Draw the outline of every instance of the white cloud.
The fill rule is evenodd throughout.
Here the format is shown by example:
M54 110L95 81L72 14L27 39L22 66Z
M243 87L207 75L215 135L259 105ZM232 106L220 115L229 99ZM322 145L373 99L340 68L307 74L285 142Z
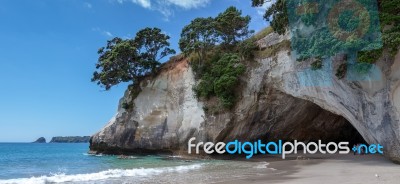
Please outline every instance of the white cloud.
M84 5L85 7L91 9L92 8L92 4L87 2L85 2Z
M95 27L91 29L92 31L99 32L101 30L99 29L101 28Z
M109 31L103 31L103 35L104 34L109 37L113 37L113 33L112 35Z
M262 16L264 16L265 12L271 5L275 3L275 0L270 0L272 1L266 1L263 5L263 6L255 8L257 9L257 13Z
M124 39L132 39L134 37L130 34L127 34L121 37Z
M149 0L132 0L132 2L138 4L143 7L146 8L151 8L151 1Z
M207 5L211 0L116 0L117 2L121 4L125 2L129 2L129 1L135 4L137 4L144 8L159 12L160 13L164 16L164 20L168 21L170 17L174 15L174 8L181 8L187 10L203 7Z
M147 8L150 9L152 4L151 5L151 0L116 0L116 2L120 3L118 4L123 4L123 3L128 1L129 3L129 1L135 4L137 4L143 7L143 8Z
M114 36L111 32L103 30L98 27L95 27L91 29L92 31L97 32L105 36L109 37L113 37Z
M152 9L156 11L157 11L163 15L163 20L165 21L169 21L169 18L173 16L174 14L174 12L172 8L168 6L163 6L159 4L157 6Z
M169 3L185 9L189 9L203 7L207 5L210 1L211 0L167 0L165 1Z

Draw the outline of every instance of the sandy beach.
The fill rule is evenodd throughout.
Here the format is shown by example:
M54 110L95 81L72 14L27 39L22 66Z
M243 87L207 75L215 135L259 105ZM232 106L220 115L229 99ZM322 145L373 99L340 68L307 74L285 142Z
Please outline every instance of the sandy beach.
M259 184L264 183L295 184L318 184L322 183L327 184L339 184L369 183L373 184L380 183L391 184L400 183L400 165L395 164L382 156L378 155L350 155L310 155L297 158L297 156L291 156L285 160L281 160L278 158L256 158L251 161L264 161L268 162L265 169L268 174L261 176L242 178L231 181L220 183L235 183L233 184L246 183Z

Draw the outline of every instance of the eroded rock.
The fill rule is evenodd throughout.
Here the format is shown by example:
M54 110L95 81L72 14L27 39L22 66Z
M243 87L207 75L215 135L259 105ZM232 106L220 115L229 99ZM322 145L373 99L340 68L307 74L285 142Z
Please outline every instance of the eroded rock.
M347 141L356 142L365 141L369 143L380 144L384 146L384 155L395 161L400 161L399 123L400 107L398 67L399 63L399 56L392 62L387 56L376 62L381 67L383 81L348 81L344 79L337 79L332 71L332 80L330 86L302 86L301 82L313 82L313 76L307 76L300 80L297 74L305 69L306 63L293 62L287 50L282 50L270 58L259 59L249 67L247 73L242 79L242 84L238 91L240 98L233 110L214 115L205 113L203 109L204 104L195 98L192 89L196 82L192 71L186 60L171 63L155 77L144 80L141 84L141 93L133 100L134 105L133 109L128 111L121 106L122 102L131 101L132 96L128 90L121 100L116 116L99 132L91 137L91 151L117 153L127 152L131 153L154 152L178 152L186 149L188 139L195 136L197 141L228 141L236 139L249 141L257 139L272 140L276 139L310 141L321 139L325 141ZM270 35L261 41L265 42L283 40ZM335 62L331 64L335 70L341 62Z

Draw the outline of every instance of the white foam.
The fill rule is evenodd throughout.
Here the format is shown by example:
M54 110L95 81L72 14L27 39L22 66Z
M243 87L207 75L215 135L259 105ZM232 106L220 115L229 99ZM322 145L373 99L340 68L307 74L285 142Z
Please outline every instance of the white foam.
M269 163L267 162L260 162L257 166L253 167L259 169L264 169L268 168Z
M183 157L179 155L176 155L172 156L167 156L170 158L181 158Z
M186 172L192 170L198 169L202 167L202 164L193 164L195 165L178 166L174 167L154 168L147 168L129 169L125 170L121 169L112 169L95 173L83 174L67 175L63 173L46 176L35 177L27 178L23 178L4 180L0 180L0 184L40 184L51 183L74 182L83 182L103 180L114 178L127 177L142 177L158 175L163 173L172 172Z

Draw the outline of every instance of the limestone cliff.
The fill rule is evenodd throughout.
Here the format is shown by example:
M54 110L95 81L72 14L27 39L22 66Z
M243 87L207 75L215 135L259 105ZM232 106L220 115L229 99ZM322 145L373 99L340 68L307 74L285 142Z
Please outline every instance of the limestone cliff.
M400 106L400 53L393 62L388 58L381 58L377 63L382 71L382 81L350 81L343 79L337 79L332 72L332 76L329 86L303 86L304 83L313 83L316 79L307 73L299 77L299 73L304 72L309 63L305 62L293 62L290 56L290 49L282 47L269 57L256 59L256 61L248 64L247 71L241 80L241 87L237 90L240 98L232 110L216 114L205 113L203 102L198 101L191 90L196 82L193 72L186 59L178 61L170 61L157 76L147 78L140 83L141 92L136 96L132 94L131 90L127 90L124 96L120 101L117 113L102 130L91 137L90 144L91 151L101 153L179 152L186 149L188 139L195 136L198 141L208 141L253 140L257 139L270 140L298 140L309 141L321 139L325 141L344 141L359 142L364 140L369 143L378 143L384 146L386 156L395 161L400 161L400 132L399 128ZM288 36L282 36L272 33L257 43L264 48L286 41ZM334 71L345 60L338 55L330 65ZM122 104L133 101L132 109L124 109Z

